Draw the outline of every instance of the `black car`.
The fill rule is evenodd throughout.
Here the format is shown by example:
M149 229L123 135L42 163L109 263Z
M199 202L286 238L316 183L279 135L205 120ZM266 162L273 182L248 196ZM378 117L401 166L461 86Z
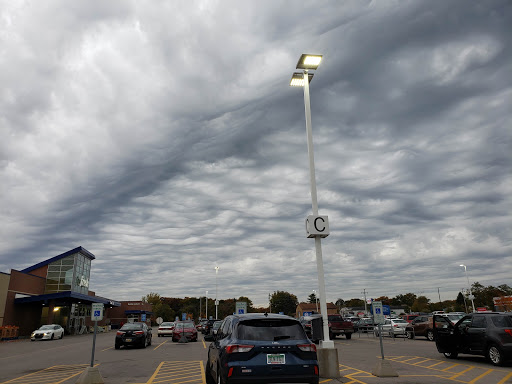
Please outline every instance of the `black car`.
M223 322L209 347L208 356L205 372L207 384L258 383L306 383L319 384L319 372L316 347L307 337L302 326L298 320L284 315L258 313L228 316Z
M210 334L213 324L217 321L219 321L219 319L208 319L204 325L203 326L202 333L206 335Z
M126 323L117 331L115 341L115 349L120 349L121 346L137 346L143 348L147 346L151 345L152 337L152 329L142 322L136 322L132 323Z
M460 354L482 355L487 357L493 365L503 365L506 360L512 359L512 313L484 312L482 313L472 313L463 317L454 325L446 316L440 315L435 315L433 320L436 345L439 352L444 354L445 357L455 359Z

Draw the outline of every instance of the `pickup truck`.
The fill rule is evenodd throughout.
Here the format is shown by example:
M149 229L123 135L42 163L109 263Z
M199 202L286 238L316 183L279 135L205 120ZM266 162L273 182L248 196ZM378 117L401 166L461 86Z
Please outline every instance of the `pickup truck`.
M345 335L346 339L351 339L352 335L354 332L353 322L349 321L345 321L341 315L328 315L329 338L332 340L339 335ZM312 320L322 316L319 314L314 314L314 315L302 317L300 320L305 330L308 337L312 339ZM316 342L319 340L313 340Z

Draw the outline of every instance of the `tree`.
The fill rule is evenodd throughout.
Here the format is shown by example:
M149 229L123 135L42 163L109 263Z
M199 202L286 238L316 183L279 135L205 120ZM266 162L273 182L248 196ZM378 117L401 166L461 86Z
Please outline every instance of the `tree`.
M290 293L283 291L275 291L271 296L270 300L273 313L277 313L282 312L287 315L295 316L296 310L298 303L297 297Z
M344 306L345 302L343 299L339 298L338 298L335 304L337 307L339 312L343 306Z
M358 298L354 298L345 302L345 305L348 307L364 307L364 300Z
M317 298L315 293L311 293L308 297L308 303L316 303L317 299Z
M386 296L382 296L377 298L376 297L375 301L379 301L382 302L383 305L391 305L391 299L388 299L390 298Z
M427 297L423 296L419 296L414 302L411 308L412 312L428 312L430 311L429 304L430 300Z
M175 313L169 306L169 305L160 301L160 302L157 303L153 305L153 314L152 318L156 319L156 318L160 317L165 321L173 321L175 317Z
M154 305L160 302L161 302L161 297L158 293L154 293L152 292L148 294L145 296L141 298L142 302L147 303Z

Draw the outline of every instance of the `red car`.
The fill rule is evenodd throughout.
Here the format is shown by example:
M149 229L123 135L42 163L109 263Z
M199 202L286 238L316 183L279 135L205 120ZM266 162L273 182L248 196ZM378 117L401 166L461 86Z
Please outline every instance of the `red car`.
M178 342L184 333L188 341L194 341L194 342L198 340L198 334L194 324L192 321L175 321L175 327L172 336L172 342Z

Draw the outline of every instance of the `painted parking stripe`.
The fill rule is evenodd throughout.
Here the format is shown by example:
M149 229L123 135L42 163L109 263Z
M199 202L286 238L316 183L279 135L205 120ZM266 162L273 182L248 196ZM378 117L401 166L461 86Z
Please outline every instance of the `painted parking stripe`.
M66 381L74 377L79 375L90 365L86 364L81 364L79 365L64 365L54 366L35 372L20 377L12 380L1 383L2 384L50 384L58 384Z
M205 375L202 361L170 361L160 363L155 372L146 384L177 384L181 383L194 384L205 384Z

